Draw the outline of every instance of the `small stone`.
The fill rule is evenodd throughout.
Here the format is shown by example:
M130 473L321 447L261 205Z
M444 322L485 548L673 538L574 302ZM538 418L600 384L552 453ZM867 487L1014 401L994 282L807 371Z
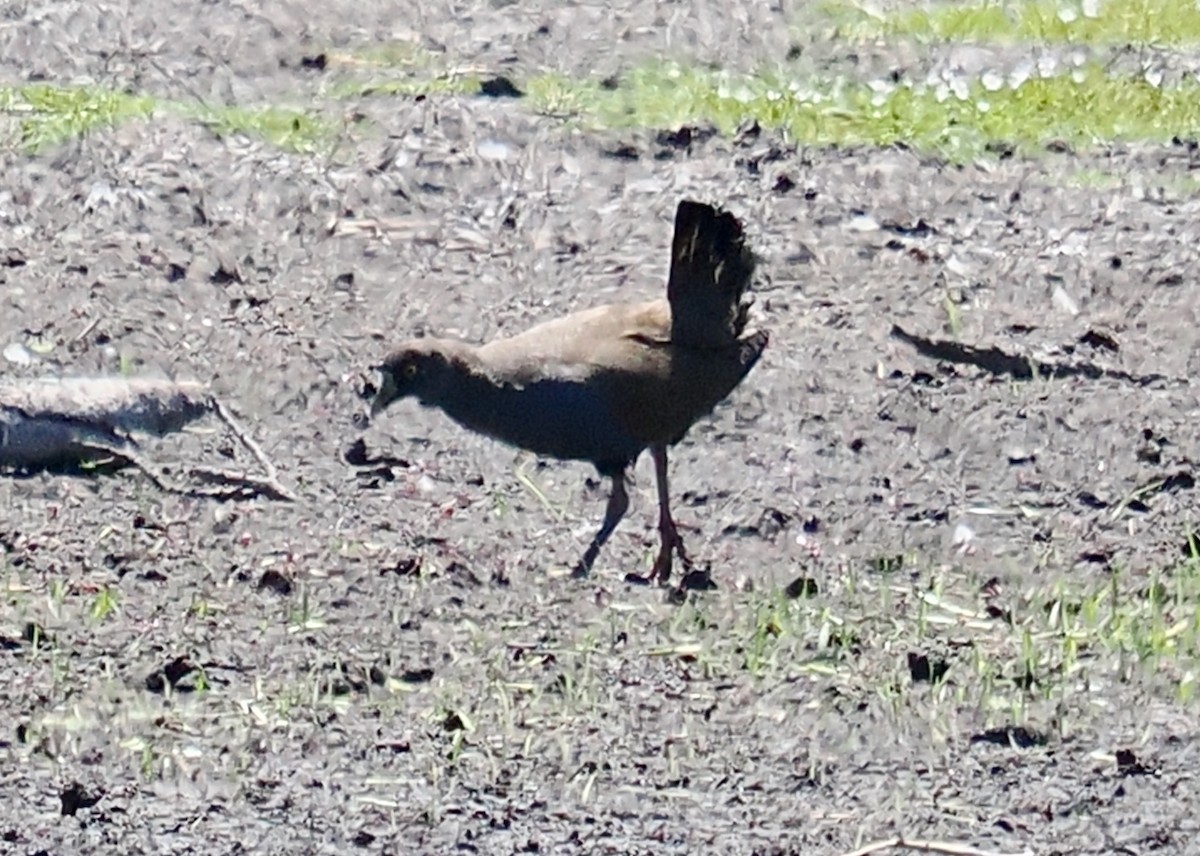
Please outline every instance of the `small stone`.
M863 214L855 216L847 222L847 227L850 231L862 233L869 232L878 231L880 227L878 221L868 215Z
M34 361L34 355L23 345L19 343L11 343L3 349L3 356L7 361L16 365L23 366L31 365Z
M501 141L489 138L481 141L477 144L476 151L478 156L484 160L496 162L501 162L509 159L512 151L512 147Z

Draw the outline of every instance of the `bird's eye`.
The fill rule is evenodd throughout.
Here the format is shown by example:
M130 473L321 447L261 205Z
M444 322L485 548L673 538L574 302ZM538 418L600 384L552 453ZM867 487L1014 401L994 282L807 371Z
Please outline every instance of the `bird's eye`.
M416 377L418 373L418 366L414 363L406 363L402 369L402 373L405 379L410 380Z

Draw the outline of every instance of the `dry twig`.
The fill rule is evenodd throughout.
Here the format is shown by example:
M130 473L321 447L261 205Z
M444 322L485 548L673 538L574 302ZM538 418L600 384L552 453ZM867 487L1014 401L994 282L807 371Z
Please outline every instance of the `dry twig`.
M29 470L112 463L140 470L159 490L222 499L259 495L290 502L295 498L280 484L276 467L231 412L199 383L162 380L99 377L93 378L49 379L0 385L0 467ZM194 465L187 468L188 474L204 483L225 485L225 490L176 485L165 480L142 456L134 433L162 436L177 431L208 413L215 414L264 469L266 478Z
M927 840L905 839L901 835L892 838L876 841L844 855L845 856L865 856L893 848L901 848L921 852L941 854L948 856L1033 856L1028 850L1018 854L1004 854L993 851L982 850L966 845L949 842L940 842Z

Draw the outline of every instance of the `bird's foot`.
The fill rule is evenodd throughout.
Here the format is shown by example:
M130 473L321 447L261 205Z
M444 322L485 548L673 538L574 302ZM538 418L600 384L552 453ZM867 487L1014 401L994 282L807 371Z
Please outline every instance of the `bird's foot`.
M682 539L674 526L663 526L660 551L650 572L645 575L627 574L626 581L633 584L648 585L658 582L661 586L666 586L671 576L674 556L678 556L685 573L691 571L693 564L684 547Z
M571 575L573 579L585 579L589 577L592 568L599 554L602 545L594 539L584 554L577 563L573 569Z
M594 562L594 557L590 559L587 554L576 563L572 570L571 575L572 579L581 580L589 578L592 566Z

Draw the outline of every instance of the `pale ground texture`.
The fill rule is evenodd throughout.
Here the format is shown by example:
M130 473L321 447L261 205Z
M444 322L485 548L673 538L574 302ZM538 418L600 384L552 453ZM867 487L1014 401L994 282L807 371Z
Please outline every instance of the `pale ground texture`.
M1195 708L1175 697L1187 657L1147 665L1133 652L1093 646L1074 652L1069 675L1048 615L1050 593L1103 591L1114 572L1127 599L1182 560L1195 493L1198 209L1189 146L991 161L958 169L906 151L795 150L768 135L670 148L649 132L582 133L504 98L329 98L339 70L302 68L302 58L419 36L443 63L504 73L616 74L656 54L753 66L788 54L788 18L769 3L454 4L156 2L7 4L0 24L0 80L98 84L180 101L321 108L347 125L333 156L297 155L168 115L105 130L31 158L9 146L0 157L0 344L34 343L35 364L5 363L5 377L121 370L202 380L241 414L300 501L217 502L160 493L139 475L40 474L0 481L5 577L0 852L19 854L647 853L838 854L898 833L1016 854L1196 853ZM684 195L721 203L740 215L763 260L757 307L773 343L743 387L672 454L673 491L693 555L710 564L717 588L675 605L658 590L625 585L624 573L646 568L655 547L653 473L640 461L632 511L585 584L563 576L599 521L604 496L583 464L538 463L406 402L364 433L354 428L370 366L394 340L423 330L480 339L593 304L662 293L674 205ZM888 334L895 323L912 332L1085 370L1021 379L923 355ZM146 446L148 458L253 466L215 423ZM881 50L813 40L795 61L798 73L889 64ZM812 581L806 596L782 594L799 577Z

